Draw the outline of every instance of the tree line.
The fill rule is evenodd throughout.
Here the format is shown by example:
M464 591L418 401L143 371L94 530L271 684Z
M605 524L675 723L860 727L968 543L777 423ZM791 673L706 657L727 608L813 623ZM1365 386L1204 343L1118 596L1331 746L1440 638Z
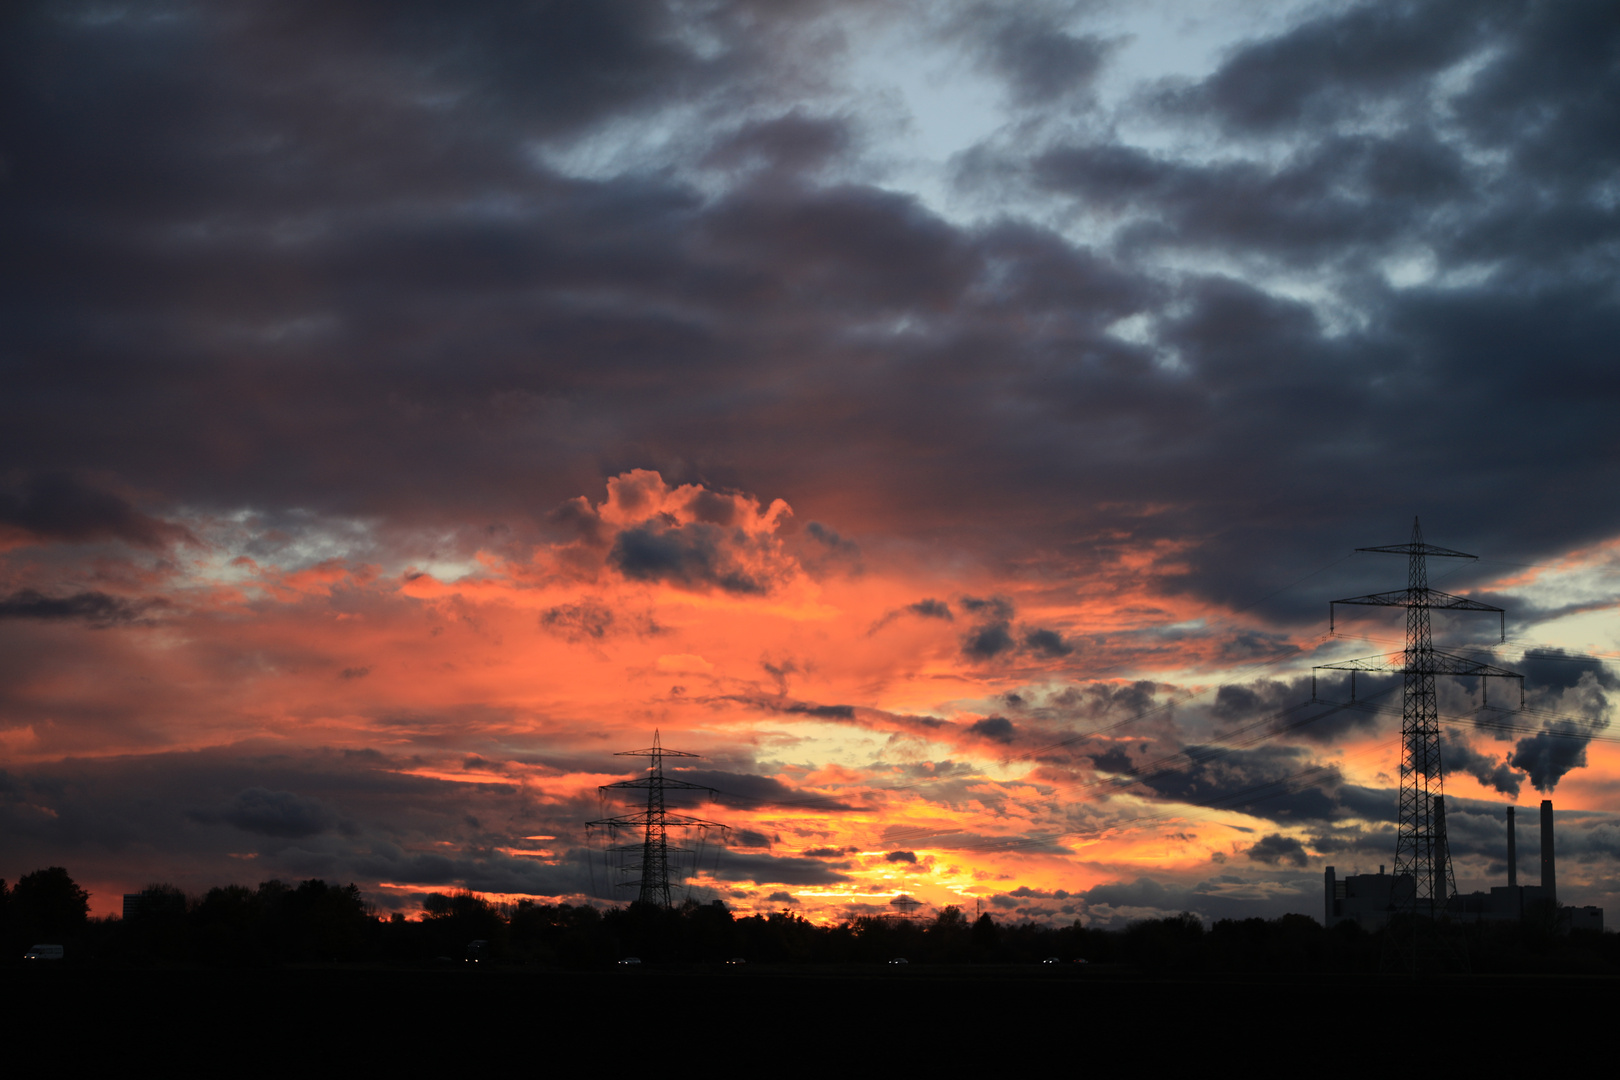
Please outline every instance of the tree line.
M216 887L197 897L163 883L146 887L127 918L90 919L88 896L60 866L25 875L10 888L0 879L0 963L13 966L34 943L62 944L69 962L82 965L248 967L307 964L598 966L634 956L646 963L876 964L904 958L908 963L991 964L1084 963L1163 971L1367 972L1380 970L1390 954L1385 936L1346 923L1329 930L1305 915L1218 921L1208 928L1193 914L1141 920L1119 929L996 920L988 913L973 920L953 905L928 918L858 917L834 924L816 924L790 911L739 916L719 901L667 909L637 903L615 908L530 902L494 903L468 891L428 894L417 917L379 916L357 888L313 880ZM1454 931L1459 953L1476 972L1620 972L1620 936L1587 932L1561 934L1533 923L1467 925Z

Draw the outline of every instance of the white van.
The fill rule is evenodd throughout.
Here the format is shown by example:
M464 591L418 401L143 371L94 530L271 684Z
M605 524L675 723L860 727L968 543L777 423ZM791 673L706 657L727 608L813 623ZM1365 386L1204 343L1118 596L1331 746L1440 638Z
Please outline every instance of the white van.
M35 944L23 957L24 961L47 960L62 960L64 953L63 946L58 944Z

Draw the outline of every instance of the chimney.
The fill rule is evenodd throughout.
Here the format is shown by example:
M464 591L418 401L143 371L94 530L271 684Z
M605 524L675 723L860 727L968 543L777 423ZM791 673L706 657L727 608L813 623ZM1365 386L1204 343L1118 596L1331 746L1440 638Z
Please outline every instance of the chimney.
M1507 835L1507 849L1508 879L1507 883L1510 888L1517 886L1516 830L1515 819L1515 807L1509 805L1506 809Z
M1444 801L1443 796L1436 795L1433 799L1435 838L1433 873L1433 899L1434 909L1437 914L1445 909L1448 900L1447 877L1446 870L1449 864L1449 847L1446 826Z
M1550 899L1557 905L1554 848L1553 817L1553 804L1549 798L1541 801L1541 863L1542 885Z

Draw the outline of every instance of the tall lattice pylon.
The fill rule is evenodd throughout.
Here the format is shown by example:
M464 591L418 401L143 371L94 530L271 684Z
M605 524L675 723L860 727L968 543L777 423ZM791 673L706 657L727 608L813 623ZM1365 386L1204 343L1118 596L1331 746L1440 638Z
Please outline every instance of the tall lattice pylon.
M721 823L668 812L665 792L672 790L702 791L717 794L714 788L666 777L663 771L663 762L666 757L696 758L700 755L662 748L657 730L651 748L618 753L614 756L644 756L650 759L646 774L638 778L600 786L599 792L605 800L610 791L637 788L647 792L645 809L635 813L587 822L587 829L603 828L609 838L608 851L628 857L621 868L626 879L616 884L622 888L637 888L639 901L665 907L673 906L670 864L670 853L691 854L690 850L669 844L670 827L698 831L701 836L714 829L725 831L729 828ZM617 836L626 831L640 835L633 843L614 844Z
M1435 649L1432 640L1430 610L1484 611L1500 613L1505 641L1505 615L1503 609L1432 589L1428 584L1426 560L1429 556L1473 559L1477 556L1424 543L1419 520L1415 518L1409 543L1362 548L1356 550L1408 555L1408 585L1406 589L1330 601L1330 629L1337 604L1400 607L1407 610L1405 651L1319 666L1326 669L1399 673L1404 677L1402 736L1397 841L1394 869L1397 911L1405 916L1442 914L1455 887L1445 829L1439 719L1435 680L1438 675L1516 678L1523 682L1519 674ZM1418 964L1418 949L1412 949L1412 962Z

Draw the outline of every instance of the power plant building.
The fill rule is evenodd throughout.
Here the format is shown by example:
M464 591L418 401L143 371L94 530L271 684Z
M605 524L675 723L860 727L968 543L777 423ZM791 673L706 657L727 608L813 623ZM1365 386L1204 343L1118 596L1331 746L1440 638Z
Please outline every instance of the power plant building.
M1491 887L1489 891L1453 895L1446 899L1445 914L1467 921L1519 921L1541 908L1551 907L1557 914L1558 928L1603 930L1603 909L1596 907L1559 907L1557 900L1552 801L1541 801L1541 885L1519 885L1517 880L1515 808L1507 807L1508 885ZM1414 884L1411 874L1388 875L1381 866L1378 874L1353 875L1340 880L1331 866L1324 873L1324 922L1329 928L1351 920L1370 932L1382 927L1413 898Z

